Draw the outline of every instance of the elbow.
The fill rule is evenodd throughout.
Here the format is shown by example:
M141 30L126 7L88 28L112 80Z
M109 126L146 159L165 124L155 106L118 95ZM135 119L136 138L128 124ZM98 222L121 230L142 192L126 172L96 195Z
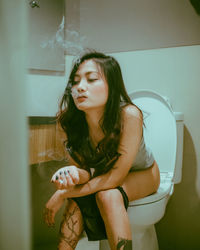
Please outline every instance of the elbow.
M101 188L99 189L104 190L113 189L119 186L121 182L116 178L112 177L113 178L110 178L105 181L99 185L98 184L99 188L101 185Z
M110 182L111 188L115 188L119 186L122 186L128 174L131 167L131 165L129 169L128 167L123 169L124 168L113 168L110 173Z
M119 186L122 186L125 180L129 173L129 170L124 170L126 171L121 172L123 171L119 171L119 172L112 175L112 177L113 177L111 182L114 189L115 188Z
M101 187L101 190L113 189L119 186L122 186L123 183L125 178L126 178L127 174L123 173L119 173L122 171L119 172L111 171L108 173L107 173L100 177L99 183L97 183L98 187L102 186Z
M110 183L110 185L111 187L109 188L115 188L119 186L122 186L123 183L125 178L124 176L118 177L120 176L116 176L114 177L113 175L113 179Z

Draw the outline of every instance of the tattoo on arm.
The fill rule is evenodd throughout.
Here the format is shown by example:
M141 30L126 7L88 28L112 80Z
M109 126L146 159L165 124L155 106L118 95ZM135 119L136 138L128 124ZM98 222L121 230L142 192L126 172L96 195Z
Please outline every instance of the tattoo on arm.
M122 238L119 237L118 240L117 248L115 249L120 250L132 250L132 240L130 240Z

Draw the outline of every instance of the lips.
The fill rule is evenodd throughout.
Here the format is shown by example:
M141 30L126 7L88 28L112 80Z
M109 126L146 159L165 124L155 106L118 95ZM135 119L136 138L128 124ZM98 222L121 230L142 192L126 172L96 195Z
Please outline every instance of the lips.
M85 96L79 96L78 95L77 100L80 102L84 101L87 97Z

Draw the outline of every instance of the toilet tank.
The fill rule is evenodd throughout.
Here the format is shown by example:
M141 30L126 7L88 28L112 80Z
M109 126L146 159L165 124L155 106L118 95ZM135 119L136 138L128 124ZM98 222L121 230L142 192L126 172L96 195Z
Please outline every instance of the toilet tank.
M169 178L173 179L173 183L178 183L181 181L182 171L182 164L183 142L183 117L182 113L173 111L169 102L166 98L155 92L147 90L140 90L135 92L134 92L129 95L134 104L135 104L142 110L144 119L144 127L143 132L146 145L151 149L156 160L159 166L160 172L164 173L168 173Z

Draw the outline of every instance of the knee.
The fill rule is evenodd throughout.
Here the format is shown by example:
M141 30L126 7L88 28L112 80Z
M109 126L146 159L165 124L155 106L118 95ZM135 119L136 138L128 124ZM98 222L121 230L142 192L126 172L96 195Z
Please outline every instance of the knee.
M99 208L105 208L107 207L111 208L111 206L115 206L120 204L119 203L123 202L123 200L121 194L118 189L111 189L107 190L99 191L100 192L96 193L96 201Z

